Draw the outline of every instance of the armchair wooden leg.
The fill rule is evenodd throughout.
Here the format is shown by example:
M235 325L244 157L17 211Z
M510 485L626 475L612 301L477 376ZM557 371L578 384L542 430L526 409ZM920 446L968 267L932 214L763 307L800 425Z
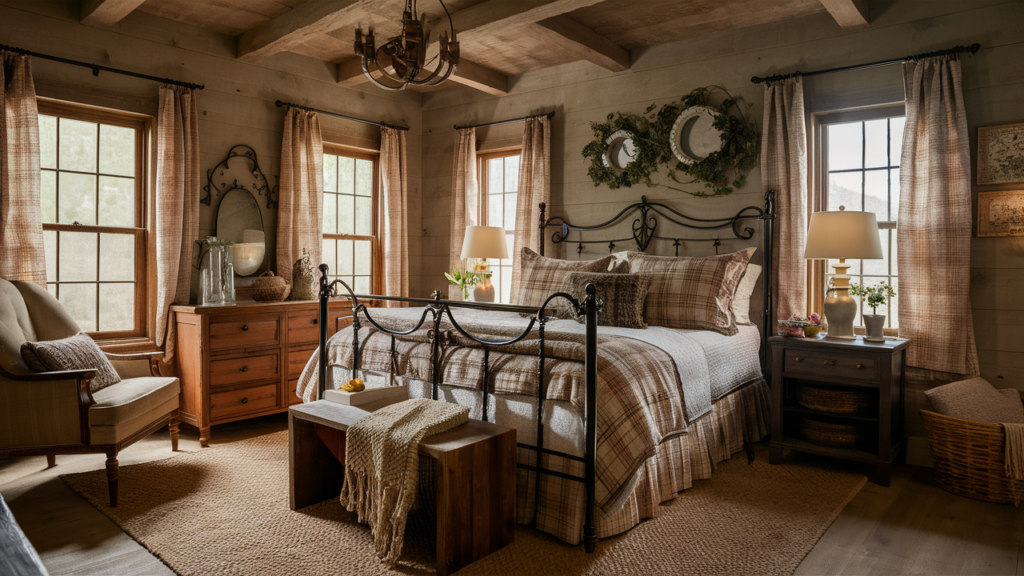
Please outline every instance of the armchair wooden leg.
M112 449L107 451L106 469L107 475L110 504L111 507L116 507L118 500L118 482L119 464L117 458L117 449Z
M54 454L48 454L46 455L47 461L47 468L51 468L56 466L56 455Z
M171 441L172 451L178 451L179 429L179 413L176 409L169 417L169 429Z

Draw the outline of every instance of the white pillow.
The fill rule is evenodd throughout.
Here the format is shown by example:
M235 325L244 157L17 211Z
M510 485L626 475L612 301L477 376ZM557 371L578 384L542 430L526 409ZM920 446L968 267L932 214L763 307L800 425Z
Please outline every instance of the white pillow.
M753 322L749 319L750 300L756 284L762 270L761 266L754 264L748 264L747 268L744 275L737 286L732 303L732 312L735 324L740 325L753 325Z

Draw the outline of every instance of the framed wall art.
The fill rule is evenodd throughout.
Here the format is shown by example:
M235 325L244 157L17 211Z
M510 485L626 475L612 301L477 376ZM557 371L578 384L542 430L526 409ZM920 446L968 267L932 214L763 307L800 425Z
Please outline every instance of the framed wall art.
M1024 183L1024 123L978 128L977 184Z
M977 237L1024 236L1024 190L1010 191L982 192L978 193L978 212Z

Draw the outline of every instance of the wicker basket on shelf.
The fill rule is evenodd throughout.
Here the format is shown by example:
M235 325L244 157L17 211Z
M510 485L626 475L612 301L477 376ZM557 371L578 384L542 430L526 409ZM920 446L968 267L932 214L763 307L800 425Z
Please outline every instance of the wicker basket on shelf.
M1024 481L1012 480L1006 477L1005 460L1005 433L1002 425L949 417L922 409L920 413L925 424L934 460L934 478L941 488L955 494L989 502L1018 504L1024 494Z
M253 300L260 302L271 302L284 300L289 294L291 287L282 277L275 276L272 271L266 271L253 281L251 288L251 296Z
M818 444L833 446L850 446L858 444L863 440L864 434L863 425L857 424L827 422L807 417L801 419L800 432L805 439Z
M862 412L868 408L870 401L868 392L860 390L840 390L803 385L797 388L796 395L796 400L799 405L809 409L831 413L841 413L845 414Z

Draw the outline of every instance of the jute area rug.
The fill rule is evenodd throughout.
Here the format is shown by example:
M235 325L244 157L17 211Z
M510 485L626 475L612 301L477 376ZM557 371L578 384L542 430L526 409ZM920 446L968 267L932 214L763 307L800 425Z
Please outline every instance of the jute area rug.
M402 559L395 572L387 569L377 560L370 531L333 499L294 512L288 509L287 431L284 431L148 463L121 467L119 507L108 508L106 479L104 470L63 476L66 483L180 575L308 575L433 574L433 513L415 510L410 516ZM625 534L600 541L593 555L526 526L517 527L514 544L459 571L458 575L560 574L791 574L848 502L867 481L863 476L796 465L769 466L764 449L751 467L741 455L721 464L710 480L695 482L694 487L658 509L661 514Z

